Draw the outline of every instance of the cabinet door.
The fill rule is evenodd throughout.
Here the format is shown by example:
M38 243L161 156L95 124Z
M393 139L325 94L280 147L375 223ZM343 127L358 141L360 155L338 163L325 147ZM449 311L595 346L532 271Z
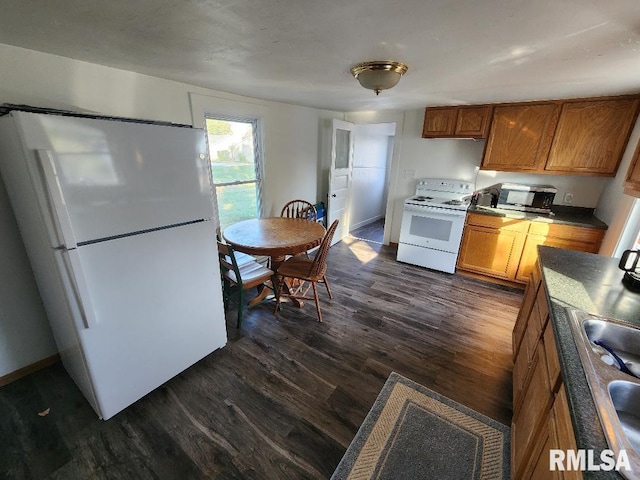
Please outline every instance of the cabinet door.
M530 380L524 389L522 395L523 399L519 409L515 412L512 427L512 444L513 452L512 459L513 463L512 468L513 478L520 478L526 462L530 456L537 436L550 410L552 399L551 393L549 389L546 362L542 342L540 342L536 351L531 368Z
M603 232L599 232L596 243L576 241L568 238L560 238L548 237L541 235L536 235L528 234L525 242L517 272L516 279L523 282L528 280L530 274L533 270L538 257L537 248L538 245L546 245L570 250L581 251L592 253L597 253L599 250ZM575 226L576 230L576 237L580 234L582 230L594 230L592 229L585 229Z
M536 353L541 343L543 318L540 317L544 312L546 306L545 287L541 285L536 296L536 300L529 315L519 350L514 364L513 381L514 398L513 399L513 407L514 415L518 416L519 408L523 400L522 395L526 390L532 374L532 370L535 365ZM529 366L526 369L525 364Z
M542 171L549 152L559 113L559 106L556 102L545 104L517 105L506 105L495 107L489 135L481 168L489 170L516 171Z
M553 403L552 413L555 420L555 429L557 443L550 448L565 450L577 450L577 444L570 413L568 401L565 389L562 383ZM562 472L562 478L566 480L581 480L583 477L582 472L576 470L571 471L566 471Z
M562 472L557 470L551 471L549 463L549 452L557 441L555 433L555 421L553 415L550 414L547 419L548 420L535 440L533 450L527 466L521 478L523 480L558 480L562 479Z
M622 99L620 100L611 100L567 102L563 104L554 139L545 168L547 172L583 173L592 175L615 176L616 172L638 112L639 99Z
M433 107L425 109L425 114L422 138L452 137L454 135L458 111L457 107Z
M467 225L464 231L457 267L466 270L508 280L514 280L524 241L525 234L517 231L502 229L496 229Z
M475 106L473 107L459 107L458 110L457 120L455 130L455 136L471 138L486 138L488 129L491 109L489 106Z

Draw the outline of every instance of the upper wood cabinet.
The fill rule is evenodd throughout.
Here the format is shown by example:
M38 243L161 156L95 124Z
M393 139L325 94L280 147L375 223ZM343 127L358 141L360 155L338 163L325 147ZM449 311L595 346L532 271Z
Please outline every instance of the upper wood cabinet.
M633 196L640 197L640 141L636 147L634 155L627 173L626 179L624 185L624 191L625 193Z
M425 114L422 137L426 138L433 137L452 137L455 130L455 125L457 118L457 107L434 107L425 109Z
M476 106L472 107L462 107L458 108L458 113L454 135L458 136L476 138L486 138L490 121L491 109L489 106Z
M592 175L615 176L619 164L638 113L639 99L609 99L594 101L571 101L563 104L548 159L545 166L546 172L558 174L567 173L586 173Z
M545 104L524 104L504 105L495 107L489 137L486 144L482 167L487 170L526 171L536 172L543 169L550 149L560 110L558 103L547 103Z
M575 100L565 100L495 105L481 168L488 170L553 174L561 174L601 176L615 176L630 135L638 115L640 100L637 96L625 96ZM640 190L640 165L633 175L637 184L634 188Z
M491 110L491 106L455 106L451 107L430 107L425 109L425 114L422 137L425 138L486 138L490 119Z

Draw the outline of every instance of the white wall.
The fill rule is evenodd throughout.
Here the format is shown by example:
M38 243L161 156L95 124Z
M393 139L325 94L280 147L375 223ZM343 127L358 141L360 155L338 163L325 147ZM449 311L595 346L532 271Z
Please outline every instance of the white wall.
M403 201L415 193L416 179L424 177L447 178L455 178L474 182L477 170L481 162L484 142L464 139L422 139L422 133L424 114L424 109L417 109L404 112L404 119L402 132L396 134L396 141L401 143L400 157L393 180L394 190L390 195L393 205L393 221L390 237L390 242L398 242L403 208Z
M264 182L264 214L279 214L282 205L292 198L302 198L314 202L326 194L318 188L322 184L318 177L324 155L323 132L330 117L342 118L344 114L246 98L129 72L0 44L0 102L83 111L106 115L139 118L202 126L204 111L242 114L255 113L261 117L264 128L265 167ZM0 184L0 246L4 247L0 254L0 284L0 301L2 305L0 320L0 376L11 372L54 354L53 341L15 223L7 202L4 185Z

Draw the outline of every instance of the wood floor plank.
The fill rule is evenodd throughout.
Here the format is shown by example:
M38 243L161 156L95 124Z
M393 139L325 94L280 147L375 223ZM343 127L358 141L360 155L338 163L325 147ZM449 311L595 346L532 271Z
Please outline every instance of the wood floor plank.
M228 344L178 375L107 422L98 419L59 363L0 388L0 478L201 478L234 479L329 478L392 370L507 425L511 419L511 334L523 292L458 275L447 274L397 262L393 248L348 237L330 249L328 276L334 296L332 301L320 287L324 323L318 323L313 301L300 309L286 303L276 318L269 303L246 310L241 330L235 329L236 309L227 311ZM43 420L36 412L49 406L52 412Z

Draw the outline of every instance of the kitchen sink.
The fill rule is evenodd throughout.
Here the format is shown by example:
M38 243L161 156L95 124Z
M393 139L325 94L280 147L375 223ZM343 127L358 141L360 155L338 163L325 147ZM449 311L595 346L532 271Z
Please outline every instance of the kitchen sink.
M640 480L640 377L640 328L612 319L590 314L584 311L571 308L567 308L568 317L586 377L608 445L617 458L623 449L626 453L631 467L630 471L620 470L620 474L631 480Z
M619 358L624 364L622 367L627 374L640 378L640 329L633 327L599 319L588 319L583 322L583 328L593 351L600 355L601 360L617 369L621 369Z
M640 452L640 384L626 381L617 380L609 383L608 388L610 397L616 412L618 419L629 442L636 452Z

